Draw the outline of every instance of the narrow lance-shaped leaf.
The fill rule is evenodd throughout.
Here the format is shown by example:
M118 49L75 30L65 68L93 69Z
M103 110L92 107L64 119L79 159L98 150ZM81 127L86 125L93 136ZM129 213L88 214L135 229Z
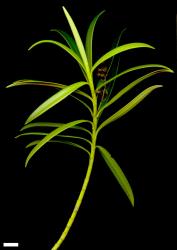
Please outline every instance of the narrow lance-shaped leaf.
M24 136L41 136L39 137L44 136L45 136L49 133L43 132L37 132L31 131L33 132L29 132L18 134L20 135L15 136L15 139L17 139Z
M101 15L105 12L105 10L101 12L96 16L94 18L90 24L87 32L86 39L86 45L85 45L87 57L88 58L88 62L91 69L92 66L92 54L93 50L92 45L93 39L93 35L96 23L97 23L97 21Z
M33 147L34 146L40 142L40 140L35 140L33 141L28 144L27 144L25 148ZM50 140L51 143L53 140Z
M32 123L26 124L26 125L22 127L20 131L23 131L30 128L41 127L46 127L57 128L65 124L66 123L61 123L45 122L35 122L37 123ZM75 129L87 132L90 136L91 135L93 134L87 129L83 127L79 126L75 125L77 126L71 127L71 129Z
M30 85L35 86L52 87L58 89L62 89L68 86L68 85L61 84L59 83L44 81L35 80L25 79L21 79L23 80L18 80L9 85L6 86L6 88L14 87L19 86L28 86ZM77 94L85 97L91 101L92 101L92 99L89 95L82 91L78 90L76 90L75 93ZM74 96L72 95L72 97L76 97Z
M72 93L82 86L87 84L87 82L78 82L66 87L55 94L44 102L30 115L25 124L29 123L30 122L38 117L60 102L67 97Z
M51 31L54 31L61 35L65 40L69 46L78 56L81 60L82 62L82 58L80 57L80 53L77 46L75 41L68 33L61 30L55 29L51 29ZM86 73L84 68L82 64L82 67L80 64L80 68L85 78L86 80L87 78Z
M112 99L101 108L98 114L99 116L99 113L103 111L104 109L108 107L115 102L121 97L134 87L138 84L152 76L153 76L160 73L167 73L172 72L167 69L158 69L160 70L153 71L135 80L117 93Z
M62 132L76 125L81 123L88 122L87 120L78 120L76 121L70 122L61 126L58 128L49 133L34 147L29 154L27 158L25 163L25 167L26 167L29 161L40 148L42 147L48 142L56 136Z
M144 43L127 43L129 44L125 44L117 47L111 50L105 54L100 58L96 62L93 66L92 68L92 72L102 63L115 55L119 54L126 51L133 49L142 48L149 48L154 49L154 47L148 44Z
M101 154L107 165L113 174L123 190L127 196L130 201L132 205L133 207L134 205L134 196L130 185L126 177L118 164L115 160L107 150L101 146L97 146Z
M30 132L22 133L18 135L15 137L16 139L24 136L45 136L49 134L51 132L46 133L48 132L36 132L32 131ZM87 139L80 136L64 135L58 134L60 135L56 135L56 137L67 139L69 138L70 139L74 139L84 141L88 143L90 145L91 145L91 141L90 141Z
M123 34L126 30L126 28L124 28L120 33L118 37L118 39L115 45L115 46L112 47L115 48L119 46L120 42L121 39ZM108 69L107 74L108 76L110 71L110 69L111 71L115 60L115 56L117 55L114 55L111 60L111 62ZM119 69L120 59L120 57L119 57L116 63L116 68L112 71L114 72L113 75L116 75Z
M72 32L76 43L77 45L77 47L80 53L80 55L82 59L84 66L84 68L87 73L88 76L90 73L89 65L88 62L86 54L81 38L74 22L67 10L66 10L64 6L63 5L63 10L65 15L67 19Z
M31 46L30 47L28 50L30 50L36 46L42 44L47 43L56 45L64 50L72 56L79 64L83 69L85 69L84 65L81 59L72 49L61 43L57 41L53 40L41 40L35 43Z
M96 90L98 90L103 87L107 85L109 83L126 74L131 72L136 71L140 69L153 68L158 68L167 69L169 73L173 73L175 72L168 67L160 64L146 64L144 65L140 65L133 67L127 69L123 71L111 78L103 82L100 81L99 83L101 83L97 86Z
M61 89L67 86L68 85L59 84L59 83L44 81L38 80L24 79L20 79L22 80L18 80L9 85L6 86L6 88L14 87L19 86L25 86L29 85L36 86L40 86L53 87L59 89Z
M162 87L162 85L156 85L149 87L143 91L127 104L116 112L116 113L111 116L100 125L97 130L97 132L98 134L100 130L109 124L113 122L121 117L127 113L140 103L140 102L154 90L160 87Z
M61 134L63 135L59 134L58 137L66 139L74 139L87 142L90 146L91 145L91 141L83 137L79 136L65 135Z
M111 60L111 62L108 68L107 75L106 77L111 74L111 75L115 75L117 74L119 70L120 60L120 56L116 59L114 55ZM103 105L104 107L105 105L109 100L112 94L115 84L115 81L117 80L113 80L111 84L106 88L107 96L103 98L104 99L100 102L98 110L102 109ZM113 45L113 48L118 47L123 34L125 32L126 28L124 28L120 33L120 34L116 43L114 47ZM106 81L99 81L99 83L104 82ZM98 114L101 115L101 114L102 113ZM98 115L97 117L99 117Z
M41 127L46 127L57 128L63 125L64 125L64 123L60 123L48 122L37 122L35 123L36 122L27 124L20 129L20 131L22 131L30 128Z
M27 85L37 86L52 87L58 89L62 89L68 86L68 85L61 84L59 83L44 81L37 80L25 79L21 79L23 80L18 80L9 85L6 86L6 88L14 87L19 86L29 86ZM76 90L75 93L77 94L85 97L91 101L92 101L92 99L89 95L82 91L78 90Z
M80 53L79 52L76 44L74 40L67 32L57 29L51 29L51 31L53 31L61 35L65 40L71 49L80 57Z
M80 149L84 151L89 155L90 155L90 152L82 146L76 143L68 141L58 140L52 140L48 142L53 143L60 143L72 146ZM33 141L26 146L26 148L28 148L34 146L40 142L39 140L34 140L36 141Z
M72 97L78 101L84 106L88 109L92 117L93 115L93 114L92 110L87 103L86 103L82 100L80 99L82 98L78 98L72 95Z

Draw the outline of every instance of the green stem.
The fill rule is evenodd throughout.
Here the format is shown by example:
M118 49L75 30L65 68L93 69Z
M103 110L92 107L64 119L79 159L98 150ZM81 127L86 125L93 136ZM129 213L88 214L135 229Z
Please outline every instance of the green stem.
M89 163L87 171L82 187L81 191L75 205L72 213L70 217L64 230L59 239L56 243L52 248L52 250L57 250L60 246L66 237L74 221L78 211L81 205L86 189L89 182L90 176L91 174L94 161L95 152L96 146L96 138L94 135L94 141L92 141L91 153L90 156Z
M57 250L65 239L75 219L82 202L83 198L89 182L93 166L95 155L96 145L96 141L97 135L96 137L97 123L97 100L94 88L93 82L91 80L91 91L93 103L93 115L92 134L92 140L91 149L88 167L86 175L80 193L73 210L71 215L66 225L64 230L61 235L59 239L52 248L51 250Z

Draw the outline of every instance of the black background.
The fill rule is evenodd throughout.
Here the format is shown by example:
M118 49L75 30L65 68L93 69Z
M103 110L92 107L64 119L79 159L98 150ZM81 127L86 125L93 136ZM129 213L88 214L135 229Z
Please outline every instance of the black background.
M24 148L26 140L14 139L27 117L37 106L54 92L53 90L28 87L5 89L6 85L18 79L28 78L68 83L81 80L78 69L64 52L53 46L41 46L28 53L27 48L34 42L40 39L56 38L56 36L48 31L52 28L59 28L70 31L60 6L64 5L70 13L83 37L89 23L94 16L105 8L107 12L99 21L95 31L94 46L95 59L111 48L111 43L123 28L128 27L122 42L145 42L157 47L155 51L144 50L126 55L122 60L122 68L139 63L162 63L176 70L175 13L175 7L171 5L154 5L154 2L131 3L115 1L96 1L92 4L88 1L32 1L8 1L0 6L0 32L1 68L0 73L1 143L0 192L0 241L19 241L21 249L50 249L59 237L71 212L83 181L87 166L87 158L79 152L64 146L52 146L43 148L31 161L27 169L23 168L27 152ZM176 146L176 92L175 75L164 74L153 78L145 84L164 84L163 88L155 91L134 110L127 115L105 129L100 141L112 154L121 166L129 180L134 191L135 199L135 208L131 207L125 195L105 165L101 158L97 155L88 189L75 222L61 249L103 249L125 249L129 247L140 249L146 247L159 249L166 244L168 249L172 249L174 243L175 207L175 172L176 164L175 160ZM84 112L79 105L69 99L70 103L64 102L41 118L59 122L69 121L82 117Z

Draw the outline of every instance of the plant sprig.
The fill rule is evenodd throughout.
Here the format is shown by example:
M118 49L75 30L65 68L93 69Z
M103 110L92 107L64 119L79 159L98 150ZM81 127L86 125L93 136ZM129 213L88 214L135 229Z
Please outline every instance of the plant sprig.
M96 23L104 11L100 12L92 21L89 26L86 36L85 46L81 39L80 35L72 18L64 6L63 8L64 14L70 27L72 35L64 31L53 29L52 31L56 32L65 40L66 44L53 40L42 40L35 43L28 49L30 50L39 45L46 43L57 46L62 49L72 57L80 67L84 80L68 85L64 85L59 83L27 79L19 80L7 86L8 87L27 85L51 87L56 88L57 92L36 108L27 119L23 128L21 129L22 133L16 137L31 136L36 138L25 147L32 148L26 159L25 167L27 166L32 157L45 145L50 142L57 143L63 143L78 148L87 153L88 157L88 166L85 178L80 192L72 213L60 237L51 250L57 250L65 239L75 219L83 199L90 177L95 157L96 148L98 149L106 164L113 174L133 206L134 206L134 196L131 186L119 165L107 150L102 146L97 144L98 138L104 127L110 124L126 114L139 104L139 103L153 91L163 86L161 85L155 85L148 87L142 91L125 105L109 116L106 120L100 121L103 111L106 112L107 108L116 103L121 97L143 81L159 73L172 73L173 71L166 66L158 64L149 64L139 65L126 69L121 72L115 72L115 75L110 78L100 82L96 85L93 79L94 72L101 64L114 57L130 50L137 49L154 49L154 47L148 44L139 42L129 43L121 45L118 44L112 49L103 55L95 62L93 62L93 36ZM90 111L91 117L89 120L82 119L82 120L69 121L68 123L34 122L39 117L68 97L72 96L75 98ZM154 70L138 78L124 87L117 93L112 96L114 85L118 84L117 80L122 76L134 71L142 70L149 68ZM103 88L111 88L111 94L108 99L99 106L97 92ZM80 131L85 131L85 137L81 136L76 136L72 133L74 128ZM49 127L52 131L45 133L43 128ZM35 128L40 128L42 131L35 132ZM85 123L89 124L89 129L84 127ZM81 144L87 142L87 148ZM84 86L84 90L79 90Z

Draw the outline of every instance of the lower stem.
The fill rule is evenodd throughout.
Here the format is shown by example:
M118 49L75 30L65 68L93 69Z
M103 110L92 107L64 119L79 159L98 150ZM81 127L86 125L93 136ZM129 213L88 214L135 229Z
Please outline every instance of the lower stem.
M89 182L90 176L91 174L94 161L96 146L96 135L95 128L93 128L92 141L91 151L89 161L87 172L83 183L82 188L71 215L66 225L66 226L59 239L52 248L51 250L57 250L65 239L74 221L80 207L85 193L87 187Z

